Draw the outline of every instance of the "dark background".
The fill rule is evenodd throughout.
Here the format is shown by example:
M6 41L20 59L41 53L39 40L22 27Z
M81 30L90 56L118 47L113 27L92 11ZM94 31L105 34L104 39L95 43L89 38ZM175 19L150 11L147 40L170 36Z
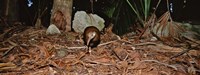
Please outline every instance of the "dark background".
M39 7L41 11L40 14L46 7L47 9L44 14L44 15L41 16L42 21L42 25L46 27L49 26L50 21L51 11L53 3L53 0L32 0L33 1L33 5L30 7L27 6L28 1L26 0L13 0L15 1L10 0L10 6L9 10L12 10L12 12L9 12L6 16L5 11L6 7L5 9L6 4L5 4L7 0L1 0L0 3L0 16L6 18L6 21L8 21L8 23L13 23L11 22L19 21L25 24L25 25L29 25L33 26L35 24L37 15L38 15L38 9ZM174 21L185 22L189 22L195 24L200 24L200 0L168 0L171 2L173 6L173 12L171 12L171 14L173 18ZM97 2L94 2L94 13L99 15L100 16L105 19L107 25L111 21L110 20L103 11L108 5L109 7L109 0L97 0ZM73 13L72 15L77 11L83 10L89 13L91 13L90 0L74 0L73 5ZM161 15L167 11L166 0L162 0L156 12L157 17L161 16ZM158 0L153 0L152 2L152 6L155 6ZM119 27L115 27L116 29L121 28L121 26ZM12 15L14 15L17 17L12 17ZM72 20L73 20L73 16L72 16ZM150 8L152 9L155 7ZM186 3L183 2L186 1ZM40 1L40 3L38 2ZM13 7L14 6L16 7ZM20 10L17 10L18 9Z

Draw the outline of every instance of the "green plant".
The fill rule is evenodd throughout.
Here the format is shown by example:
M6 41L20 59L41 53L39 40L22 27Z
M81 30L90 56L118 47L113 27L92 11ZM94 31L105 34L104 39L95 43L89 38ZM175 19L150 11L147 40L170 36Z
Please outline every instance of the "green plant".
M138 3L137 5L134 1L132 4L129 0L126 0L129 5L137 16L138 19L141 24L142 22L143 28L144 26L145 21L146 22L148 17L149 17L150 12L150 8L151 0L139 0L140 4Z
M149 12L150 8L151 0L139 0L140 4L141 5L135 4L137 3L132 3L128 0L126 0L129 5L137 16L137 18L144 28L139 37L139 38L143 37L141 36L146 33L147 34L151 34L149 33L154 32L157 36L162 37L170 37L172 39L175 37L179 37L184 30L182 27L172 20L171 13L170 15L169 8L169 4L168 0L166 2L168 11L161 16L158 20L156 20L156 16L155 14L156 10L159 5L161 1L162 0L159 0L156 6L154 11L153 12L151 16L150 14L150 10Z
M114 33L115 33L119 35L121 35L125 33L130 31L130 27L134 24L135 20L135 16L134 18L135 15L130 7L125 0L110 0L105 3L107 3L104 10L103 11L108 17L112 19L112 22L114 25L113 29Z

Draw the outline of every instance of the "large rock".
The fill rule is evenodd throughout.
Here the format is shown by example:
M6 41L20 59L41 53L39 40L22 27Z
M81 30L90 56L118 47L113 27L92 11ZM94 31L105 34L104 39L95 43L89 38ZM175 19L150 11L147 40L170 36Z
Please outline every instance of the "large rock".
M93 26L97 27L100 31L103 30L104 26L105 26L104 23L105 22L104 19L95 14L88 14L84 11L77 11L75 14L72 27L72 28L76 31L74 32L83 33L85 28L89 26Z
M52 34L50 35L57 34L61 34L60 30L53 24L51 24L48 28L46 32L46 34Z

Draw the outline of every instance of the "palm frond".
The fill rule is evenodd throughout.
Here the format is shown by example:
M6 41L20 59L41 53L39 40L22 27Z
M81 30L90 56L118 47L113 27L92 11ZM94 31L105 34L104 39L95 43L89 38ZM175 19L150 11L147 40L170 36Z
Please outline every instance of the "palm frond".
M134 17L135 15L131 8L130 7L125 0L118 0L112 1L112 0L108 3L110 3L110 6L106 6L104 12L107 16L112 19L112 23L114 23L113 29L114 33L119 34L117 35L121 35L125 33L130 32L130 28L132 24L133 25L135 21L135 17Z
M157 34L158 36L163 37L179 37L184 30L180 25L173 21L170 15L170 12L168 11L162 15L158 20L156 25L154 25L153 30L153 32Z
M139 0L139 3L138 1L134 1L132 4L129 0L126 0L129 5L134 12L136 14L139 21L143 26L144 28L144 25L148 18L150 14L150 8L151 0Z

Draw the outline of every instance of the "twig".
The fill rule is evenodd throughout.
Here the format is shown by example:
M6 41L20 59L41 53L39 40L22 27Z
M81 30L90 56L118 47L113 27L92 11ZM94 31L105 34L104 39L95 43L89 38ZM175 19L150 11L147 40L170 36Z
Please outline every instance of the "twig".
M0 63L0 71L3 70L7 70L11 69L16 68L16 65L12 63L8 62L9 63Z
M166 44L166 45L174 47L175 46L173 46L169 44L164 41L152 31L151 30L151 34L164 44Z
M166 66L170 67L176 70L178 70L176 66L175 68L175 66L164 63L160 62L156 60L144 60L141 62L153 62Z
M8 44L9 43L14 46L16 46L18 45L10 40L8 40Z
M178 70L176 66L175 68L175 66L164 63L160 62L157 60L143 60L139 62L154 62L165 66L170 67L176 70ZM135 63L135 61L129 61L129 63Z
M121 41L132 45L133 43L129 41L123 40L119 40Z
M6 56L9 52L15 48L17 46L11 46L13 47L9 47L11 48L5 52L2 56L2 57Z
M138 46L149 45L156 45L156 43L152 42L146 42L142 43L135 44L133 45Z
M160 41L164 42L165 41L161 40L161 38L160 38L152 31L151 30L151 34L155 37Z
M1 47L0 52L6 51L11 48L2 48Z
M15 66L15 64L9 62L7 63L0 63L0 68L4 67Z
M91 63L103 65L107 66L112 65L114 64L108 63L104 63L96 61L88 60L85 62Z
M17 55L17 57L24 56L29 57L27 58L31 58L32 57L28 54L21 53Z
M86 46L83 46L79 47L66 47L66 49L86 49L88 47ZM118 40L113 40L115 41L112 41L100 44L97 46L101 46L109 44L117 41Z
M199 44L200 44L200 43L191 38L187 37L188 36L183 36L184 38L194 43Z
M179 53L171 57L170 59L172 59L182 55L185 53L190 52L188 51L195 49L196 47L197 49L199 45L200 47L200 44L197 45L188 49L186 49Z
M119 40L113 40L115 41L111 41L104 43L97 45L100 46L106 45L117 41Z
M68 49L86 49L88 47L84 46L80 46L82 47L65 47Z
M195 60L190 54L186 53L192 60L197 66L198 64ZM191 63L189 64L192 66L193 66Z

